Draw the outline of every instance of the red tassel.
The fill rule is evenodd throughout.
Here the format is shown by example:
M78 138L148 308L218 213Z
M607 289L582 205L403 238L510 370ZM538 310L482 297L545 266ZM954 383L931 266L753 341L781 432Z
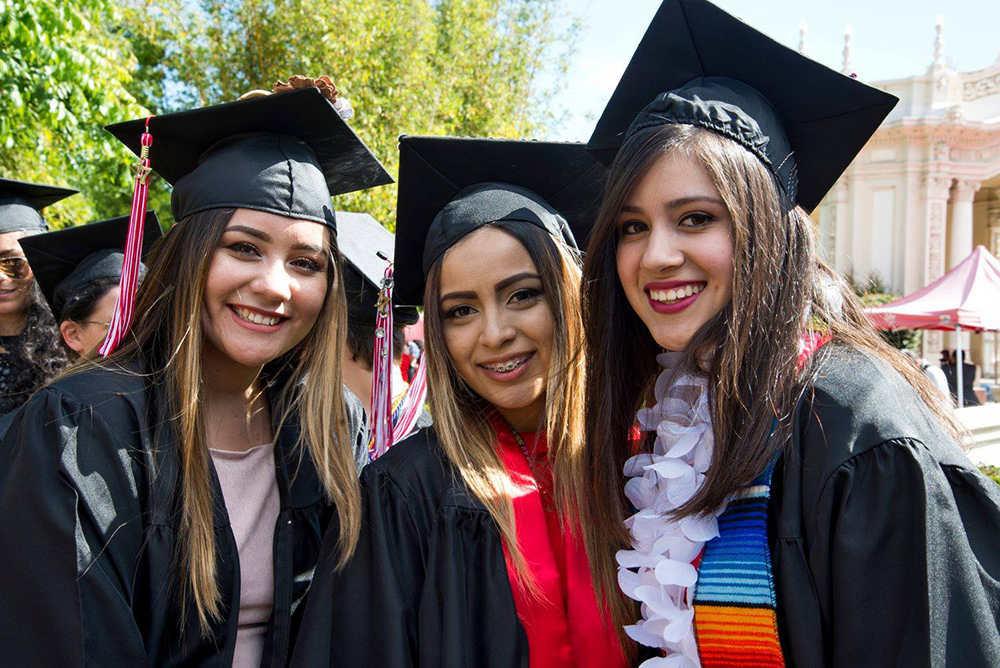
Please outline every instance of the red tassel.
M393 362L393 314L391 304L393 281L393 268L391 262L385 270L377 306L376 329L374 344L373 371L371 399L371 412L368 443L370 460L374 461L392 445L393 428L392 415L391 368Z
M127 239L121 275L120 291L109 327L108 335L98 351L101 356L107 357L115 350L128 333L134 314L134 302L138 284L142 254L142 244L148 196L148 180L150 172L149 150L153 142L153 138L149 131L151 116L146 119L145 131L141 137L141 153L135 169L134 186Z

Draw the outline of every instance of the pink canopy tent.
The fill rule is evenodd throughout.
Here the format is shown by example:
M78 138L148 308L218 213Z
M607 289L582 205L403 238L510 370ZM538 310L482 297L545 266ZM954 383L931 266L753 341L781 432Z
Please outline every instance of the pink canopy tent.
M878 328L885 329L914 329L990 331L1000 330L1000 262L980 245L964 260L940 278L923 288L898 300L868 309L868 313ZM957 348L957 387L959 398L959 406L963 406L962 371L962 352L960 344Z

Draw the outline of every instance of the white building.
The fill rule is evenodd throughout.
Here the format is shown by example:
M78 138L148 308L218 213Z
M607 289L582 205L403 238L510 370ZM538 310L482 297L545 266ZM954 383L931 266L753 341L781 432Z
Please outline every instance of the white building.
M823 255L841 272L862 279L876 273L894 293L908 294L931 282L966 257L976 245L984 245L995 255L1000 255L1000 58L988 68L973 72L958 72L943 57L942 22L939 18L933 60L926 73L913 77L869 83L901 98L896 107L815 212ZM972 335L971 340L972 358L983 367L984 375L997 377L997 334ZM952 335L945 339L941 333L924 332L925 355L935 362L942 347L954 347ZM850 31L845 37L843 72L850 74Z

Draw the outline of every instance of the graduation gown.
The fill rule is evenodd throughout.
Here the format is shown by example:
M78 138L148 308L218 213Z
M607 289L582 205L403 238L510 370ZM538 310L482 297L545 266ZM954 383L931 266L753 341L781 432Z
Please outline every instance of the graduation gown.
M362 472L364 515L359 544L351 562L340 573L334 570L338 552L335 539L328 538L324 544L292 660L292 666L382 666L394 668L414 666L461 668L507 668L528 666L527 638L516 611L499 532L487 509L471 494L440 450L433 429L425 429L397 444ZM329 528L329 535L336 537L336 521Z
M141 375L101 369L73 375L42 389L16 413L0 447L0 592L0 656L15 657L21 665L56 666L230 666L236 639L240 589L239 558L218 479L211 467L218 577L223 612L220 620L211 624L212 638L201 637L194 614L180 622L175 555L180 516L179 447L157 391ZM264 665L284 665L297 630L302 602L308 589L326 524L333 513L308 455L299 460L296 424L287 424L278 435L275 452L280 511L274 533L274 604L264 652ZM356 426L362 407L353 403L350 412Z
M787 666L999 666L1000 658L1000 487L979 472L935 419L906 381L884 363L845 346L828 345L815 354L818 375L796 407L791 437L774 473L769 511L769 531L776 592L779 635Z

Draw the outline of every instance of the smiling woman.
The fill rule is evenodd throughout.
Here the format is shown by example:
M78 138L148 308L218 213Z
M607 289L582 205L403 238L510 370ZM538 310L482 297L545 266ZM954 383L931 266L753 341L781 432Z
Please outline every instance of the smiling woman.
M75 194L74 190L45 185L0 179L0 414L9 413L23 404L34 391L60 371L68 363L65 351L59 343L59 336L20 243L24 239L44 232L48 228L40 212L47 206Z
M174 186L171 203L177 223L153 248L136 299L134 328L107 360L84 360L29 401L15 419L2 446L9 455L0 471L0 558L7 566L0 588L6 597L0 613L0 646L29 663L41 665L126 665L285 666L298 626L297 610L309 589L324 529L335 516L335 539L347 561L357 541L361 517L354 449L358 446L360 408L344 396L339 368L345 340L346 307L331 195L386 183L389 177L325 97L313 88L153 118L147 126L156 139L152 166ZM136 151L145 125L140 120L110 128Z
M587 435L584 474L580 479L581 523L599 599L609 606L626 653L651 655L643 666L956 666L996 664L1000 567L995 546L981 538L1000 533L1000 495L961 452L958 424L931 384L878 336L853 293L816 255L815 226L809 216L892 108L896 99L777 44L704 0L664 0L590 140L593 148L613 157L604 198L587 250L584 271L588 354Z
M487 226L471 233L453 246L430 274L429 281L441 293L439 298L430 294L429 303L439 305L427 319L431 346L438 346L443 338L447 353L458 374L474 393L496 408L498 413L518 431L534 432L545 425L546 388L552 360L553 339L557 324L552 307L547 298L542 277L526 246L532 243L535 257L546 258L542 251L543 238L528 223L511 223ZM551 286L559 277L558 267L550 264L544 272Z
M579 259L571 224L584 229L604 172L582 146L501 140L406 137L402 140L396 258L397 295L423 302L431 410L435 424L396 445L362 472L364 517L356 554L340 574L329 567L341 556L336 544L327 539L292 664L304 666L559 666L624 666L614 634L594 597L586 555L575 528L576 499L567 494L567 479L582 476L583 370ZM568 218L544 196L572 204Z

